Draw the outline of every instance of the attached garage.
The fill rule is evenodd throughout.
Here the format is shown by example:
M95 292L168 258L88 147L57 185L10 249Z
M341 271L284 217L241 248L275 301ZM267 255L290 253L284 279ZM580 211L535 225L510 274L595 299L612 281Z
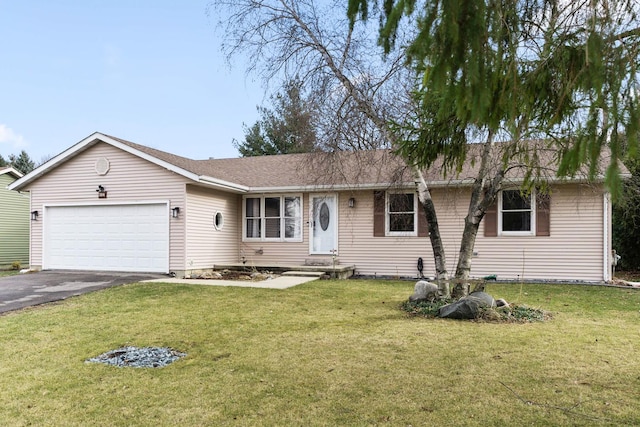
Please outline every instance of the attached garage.
M167 201L159 203L143 203L55 206L44 206L43 252L43 269L56 269L118 271L169 273L169 210Z

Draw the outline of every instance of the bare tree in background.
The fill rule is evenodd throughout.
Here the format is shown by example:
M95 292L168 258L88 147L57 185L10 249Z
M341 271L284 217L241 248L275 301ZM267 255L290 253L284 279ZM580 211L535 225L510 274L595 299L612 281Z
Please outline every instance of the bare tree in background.
M524 15L526 26L519 28L518 8L509 8L509 3L491 2L490 8L461 9L462 18L478 23L486 20L486 29L481 24L473 27L475 34L464 34L460 46L448 53L454 56L454 65L446 64L444 71L430 66L447 52L421 47L420 31L425 28L422 14L405 13L400 5L391 43L386 43L384 52L378 46L377 18L382 22L388 17L374 7L368 6L366 1L352 1L365 7L351 11L351 22L346 17L346 1L312 1L312 0L216 0L210 4L209 13L217 18L224 36L223 50L229 58L242 54L248 59L248 72L255 72L267 81L282 80L298 75L309 88L321 111L318 137L328 151L393 148L410 166L418 196L428 223L436 276L441 287L441 294L449 296L445 250L439 230L436 212L424 168L437 166L444 173L457 177L466 163L474 167L462 178L470 179L472 186L455 275L457 297L468 292L472 253L481 218L495 201L505 179L513 169L523 169L530 189L537 179L548 175L548 157L540 152L552 148L529 141L546 135L541 129L542 121L555 113L563 94L548 101L533 101L529 92L511 92L510 82L520 84L524 76L521 67L541 56L545 33L534 25L534 18L543 18L541 25L554 25L559 15L553 13L536 17L534 11ZM539 72L528 80L533 82L545 82L549 89L558 82L549 74L560 70L544 70L544 57L537 67L526 68L527 72ZM456 93L447 91L450 83L455 83L460 75L472 78L481 77L474 87L483 87L479 93L471 93L465 98L465 83L455 87ZM439 24L448 25L450 21L435 19L429 23L437 34ZM425 90L432 75L440 79L434 90ZM464 63L473 69L459 71L459 53ZM524 57L518 55L523 42L529 49ZM438 36L428 40L438 46ZM458 104L455 94L468 104ZM469 51L473 61L465 63ZM444 34L455 39L461 34ZM384 6L401 3L385 1Z
M320 109L318 137L324 151L363 150L394 147L399 138L399 132L392 129L392 124L400 121L412 107L413 101L411 91L415 86L413 74L406 66L403 48L382 55L376 44L376 27L364 22L352 27L346 15L345 2L324 2L305 0L216 0L210 3L209 14L217 19L224 38L222 50L230 59L242 54L248 61L247 71L256 73L266 81L285 80L293 76L300 76ZM428 186L419 168L415 167L412 172L417 183L419 199L427 216L437 279L448 279L444 247L441 238L434 206Z

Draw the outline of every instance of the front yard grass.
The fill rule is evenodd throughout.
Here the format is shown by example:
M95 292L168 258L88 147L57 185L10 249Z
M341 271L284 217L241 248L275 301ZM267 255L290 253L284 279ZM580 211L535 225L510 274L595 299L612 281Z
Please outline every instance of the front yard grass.
M553 320L522 324L500 324L410 317L398 307L412 292L413 282L357 281L315 281L285 291L192 285L132 284L0 316L0 419L3 425L105 426L234 425L391 425L396 426L447 425L481 426L504 425L637 425L640 421L640 294L638 290L570 285L489 285L486 290L495 297L552 312ZM126 345L171 347L189 355L165 368L120 368L83 362L87 359Z
M0 269L0 277L11 276L20 274L19 270L10 269L12 270L6 269Z

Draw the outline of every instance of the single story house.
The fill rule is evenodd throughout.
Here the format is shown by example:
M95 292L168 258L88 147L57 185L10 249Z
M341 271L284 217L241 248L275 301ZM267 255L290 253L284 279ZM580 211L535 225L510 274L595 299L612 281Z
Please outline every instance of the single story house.
M17 262L24 266L28 265L29 257L29 196L8 190L8 186L16 180L22 177L22 173L12 167L0 167L0 268L6 268L10 267Z
M416 277L419 257L424 261L424 276L434 276L432 251L411 175L397 171L400 161L385 151L342 153L342 163L333 162L330 154L297 154L229 159L193 160L96 132L10 185L10 189L30 192L32 217L31 226L30 263L34 269L71 269L160 272L179 276L225 264L244 263L248 266L302 265L314 260L331 261L355 266L355 274L369 276ZM522 196L516 187L505 186L495 208L482 220L474 251L472 275L478 277L496 274L499 279L607 281L611 279L611 201L603 185L576 179L552 181L550 197ZM438 170L425 172L430 185L449 262L449 271L454 271L470 193L469 181L462 178L444 180Z

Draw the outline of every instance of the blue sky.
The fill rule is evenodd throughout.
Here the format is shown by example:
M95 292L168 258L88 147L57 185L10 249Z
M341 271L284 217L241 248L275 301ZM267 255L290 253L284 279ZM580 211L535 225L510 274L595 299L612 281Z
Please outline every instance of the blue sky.
M219 48L220 40L215 27L216 18L206 15L207 0L0 0L0 154L6 157L23 149L37 162L46 156L57 154L94 132L98 131L194 159L238 157L231 140L243 138L242 123L253 124L258 117L255 107L265 99L261 83L245 75L243 62L236 62L229 69Z

